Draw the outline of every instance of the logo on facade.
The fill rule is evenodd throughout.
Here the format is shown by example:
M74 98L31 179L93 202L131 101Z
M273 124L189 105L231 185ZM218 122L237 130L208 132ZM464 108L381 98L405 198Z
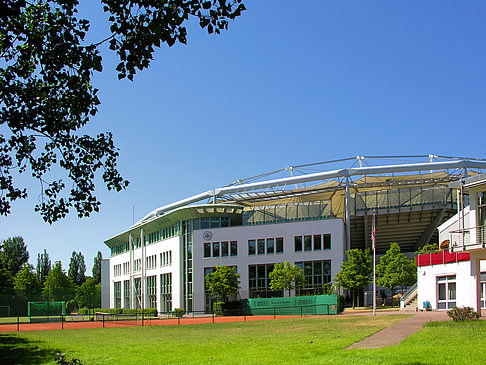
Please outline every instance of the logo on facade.
M212 236L212 233L208 231L207 231L203 233L203 236L204 240L208 241L211 240Z

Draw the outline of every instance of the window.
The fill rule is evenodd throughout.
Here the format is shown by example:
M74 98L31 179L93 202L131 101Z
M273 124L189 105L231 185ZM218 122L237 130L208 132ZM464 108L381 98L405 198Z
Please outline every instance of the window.
M324 234L323 237L324 249L331 249L331 234Z
M300 236L295 236L294 238L294 242L295 252L303 251L302 250L302 237Z
M283 292L281 291L272 291L270 288L271 280L269 274L274 270L274 264L265 264L261 265L251 265L248 267L249 273L249 284L250 298L262 297L265 298L269 297L282 296Z
M130 262L126 262L124 263L123 264L123 273L124 275L128 275L130 270Z
M437 277L437 309L453 309L456 305L456 275L451 275L449 276Z
M258 255L262 255L265 254L265 240L263 239L258 239L257 244L258 244L257 249L258 247Z
M282 237L278 237L277 239L276 237L276 253L283 253L283 239Z
M307 251L311 251L312 249L312 236L308 235L310 236L304 236L304 250Z
M331 260L322 260L320 261L312 261L296 262L296 266L300 267L303 271L304 276L306 280L306 285L302 288L301 292L311 294L320 293L322 289L322 285L331 282Z
M146 257L146 267L148 270L156 268L156 255L153 255Z
M114 307L117 308L121 308L121 282L114 282Z
M219 257L220 255L220 246L219 242L213 242L212 245L212 257Z
M233 256L237 256L237 241L231 241L230 244L230 255Z
M141 270L141 259L138 259L134 260L134 269L133 267L134 272L140 272Z
M161 253L160 254L160 265L161 267L168 266L172 264L172 257L171 252L173 251L166 251Z
M120 276L121 274L122 265L120 264L116 264L118 265L114 265L114 277Z
M146 278L146 286L148 303L147 304L149 308L157 308L156 293L156 276L150 276Z
M130 280L125 280L123 283L123 290L124 294L123 303L123 308L129 309L130 307Z
M168 274L164 274L160 275L161 297L161 308L162 312L167 312L172 311L172 280L171 273L166 273Z
M211 257L211 243L204 243L204 258L207 258Z
M227 241L225 242L221 242L221 256L223 257L227 257L229 254L229 250L228 243Z
M267 238L267 254L273 254L274 252L274 240L273 238L269 238L268 240Z
M255 255L256 251L256 244L255 240L249 240L248 243L248 255Z
M314 240L314 250L321 250L322 248L321 239L321 235L315 235L313 236Z
M141 278L134 278L134 282L135 298L134 308L139 309L137 308L141 308L141 285Z

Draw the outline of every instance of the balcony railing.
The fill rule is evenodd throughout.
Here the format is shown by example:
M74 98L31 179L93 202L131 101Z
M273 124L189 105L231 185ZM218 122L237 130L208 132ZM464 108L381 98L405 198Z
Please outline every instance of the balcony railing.
M449 232L450 236L450 244L452 249L465 249L482 248L486 247L486 225L482 225L484 226L480 226L451 231Z

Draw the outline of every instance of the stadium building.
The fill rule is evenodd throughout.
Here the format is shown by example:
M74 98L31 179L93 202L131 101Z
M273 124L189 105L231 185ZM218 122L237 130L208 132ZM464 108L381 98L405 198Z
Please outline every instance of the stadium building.
M403 252L411 254L429 242L438 242L437 227L457 213L457 196L448 184L465 176L474 176L486 168L486 160L429 155L425 156L369 157L360 156L353 158L289 167L236 182L227 186L213 189L154 210L128 229L106 240L105 244L111 249L111 258L105 263L102 287L111 308L157 308L161 313L181 307L187 311L209 310L213 300L205 289L205 278L218 264L236 267L241 283L240 298L281 296L285 293L271 291L269 276L274 264L287 261L302 267L307 283L300 293L319 293L323 284L333 281L344 259L346 250L352 248L370 248L371 216L376 213L376 243L377 255L385 253L391 242L398 242Z

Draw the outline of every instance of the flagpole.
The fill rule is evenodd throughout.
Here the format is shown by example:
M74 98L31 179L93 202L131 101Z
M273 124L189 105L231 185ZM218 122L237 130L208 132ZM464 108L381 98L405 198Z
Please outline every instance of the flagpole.
M373 214L372 223L372 238L373 258L373 316L377 315L376 314L376 257L375 232L375 214Z

